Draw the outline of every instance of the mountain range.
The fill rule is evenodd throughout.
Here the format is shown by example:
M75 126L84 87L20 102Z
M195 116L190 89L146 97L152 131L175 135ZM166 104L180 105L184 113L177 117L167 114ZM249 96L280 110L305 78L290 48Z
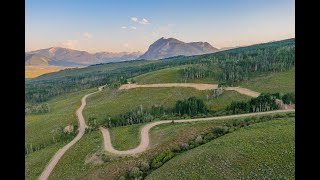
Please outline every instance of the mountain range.
M43 49L41 49L25 53L25 66L49 65L62 66L67 67L82 66L86 66L94 64L102 63L115 62L140 59L151 60L161 59L176 56L182 55L186 56L213 53L220 50L212 46L207 42L194 42L186 43L176 39L172 38L168 38L166 39L162 37L149 46L148 50L143 54L140 52L121 52L117 53L109 52L103 52L91 53L84 51L75 50L66 48L58 47L54 47Z
M100 52L92 54L85 51L82 51L65 48L57 47L52 47L50 48L42 49L29 52L25 52L25 65L44 65L46 60L48 65L63 66L70 66L68 67L77 66L85 66L93 64L102 63L113 62L120 61L133 60L140 56L143 53L137 52L122 52L118 53L104 52Z

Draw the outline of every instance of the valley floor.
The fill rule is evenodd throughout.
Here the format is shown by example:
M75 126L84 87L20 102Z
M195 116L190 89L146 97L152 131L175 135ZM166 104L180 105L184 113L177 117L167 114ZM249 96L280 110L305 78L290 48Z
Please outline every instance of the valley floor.
M25 78L34 78L44 74L58 71L68 68L69 67L52 66L25 66Z

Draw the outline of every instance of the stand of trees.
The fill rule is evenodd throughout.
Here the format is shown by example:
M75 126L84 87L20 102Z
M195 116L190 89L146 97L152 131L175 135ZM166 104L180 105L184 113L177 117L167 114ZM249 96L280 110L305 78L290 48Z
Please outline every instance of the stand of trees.
M283 103L288 104L295 104L295 93L288 93L284 95L283 94L282 99Z
M178 114L181 115L188 114L186 115L192 116L196 115L200 113L205 114L209 111L208 110L206 106L202 100L195 97L191 97L185 100L178 100L176 103L174 111Z
M141 106L137 109L133 111L120 115L120 117L115 119L112 119L108 117L105 120L105 125L110 128L113 127L129 125L143 123L145 123L153 121L156 119L168 119L176 117L180 117L183 115L194 116L200 114L206 114L210 111L208 109L202 100L195 97L190 97L190 98L183 100L178 100L176 103L175 107L171 108L165 108L162 106L155 106L155 105L148 109L145 109Z
M200 63L202 64L198 64L191 66L187 67L181 70L180 73L182 73L184 79L199 79L209 77L215 77L217 74L217 72L213 71L214 67L213 68L214 63Z
M244 80L247 80L252 73L257 72L281 72L289 69L294 66L295 62L295 45L289 45L291 46L279 47L275 47L264 49L255 50L247 51L238 56L234 56L226 55L226 61L218 61L219 66L223 69L223 73L221 81L226 82L230 84Z
M237 114L253 112L262 112L267 111L274 110L278 108L276 103L275 100L277 96L278 92L276 95L272 94L262 94L258 97L256 98L252 98L250 101L246 102L233 102L227 107L227 111L231 112L233 114Z

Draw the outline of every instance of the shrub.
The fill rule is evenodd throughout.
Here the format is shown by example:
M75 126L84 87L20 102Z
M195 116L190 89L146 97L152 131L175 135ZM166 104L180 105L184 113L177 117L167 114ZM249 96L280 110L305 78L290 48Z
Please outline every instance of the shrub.
M140 169L145 172L146 170L147 172L150 168L150 167L148 162L142 162L140 165Z
M187 143L183 143L180 145L182 150L188 150L189 148L189 144Z
M204 136L204 141L208 141L207 142L215 138L215 134L214 134L211 132L210 132Z
M161 166L162 166L162 164L169 160L173 157L174 157L175 154L172 151L168 150L166 151L165 151L156 156L152 161L151 166L151 167L155 169Z
M124 180L127 179L123 176L120 176L119 179L120 180Z
M203 139L201 135L197 136L197 138L195 140L195 144L199 145L203 143Z
M129 176L135 178L136 179L142 175L144 173L141 171L140 170L138 167L133 167L131 171L130 172Z
M226 134L228 132L228 128L225 126L216 126L218 127L214 127L212 130L213 133L219 136Z
M173 152L177 152L177 153L181 152L182 149L181 148L179 145L177 145L173 148Z

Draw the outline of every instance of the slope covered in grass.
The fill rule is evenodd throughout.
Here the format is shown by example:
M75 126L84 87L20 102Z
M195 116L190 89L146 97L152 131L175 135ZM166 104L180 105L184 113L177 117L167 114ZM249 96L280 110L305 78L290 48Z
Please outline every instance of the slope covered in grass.
M46 147L46 148L40 150L32 153L30 154L25 155L25 175L26 179L30 180L37 179L37 177L39 177L42 172L47 164L53 156L63 145L63 143L57 143Z
M80 107L81 99L84 95L97 90L95 89L89 89L78 92L71 93L56 97L51 100L47 102L49 104L50 112L43 114L34 114L25 116L26 143L31 145L31 143L35 146L45 144L49 141L51 141L53 136L57 137L57 136L63 132L58 132L58 128L67 126L70 122L75 125L78 124L78 121L75 113L76 109Z
M49 178L50 179L102 179L117 179L129 171L133 167L138 165L142 161L146 161L151 159L156 155L168 149L176 146L195 138L199 134L210 131L212 127L220 126L226 122L231 122L241 120L244 118L238 118L234 119L226 119L210 121L205 121L185 123L163 124L152 128L150 132L151 147L145 152L137 156L127 156L129 157L115 156L107 153L106 152L103 159L103 141L100 130L86 133L80 141L68 150L64 156L59 162ZM123 127L117 127L113 128L116 135L120 134L121 137L115 136L111 138L115 138L111 142L121 144L122 140L131 141L135 141L137 137L133 131L128 128L132 127L134 129L139 130L135 124ZM92 156L96 155L97 156L89 161Z
M133 78L138 84L145 84L166 83L203 83L218 84L218 77L210 77L199 79L188 79L184 78L182 73L180 72L184 69L193 65L183 65L181 66L180 66L169 68L159 70L147 73L137 76ZM211 70L217 73L220 73L221 71L222 70L217 67Z
M294 67L284 72L269 73L267 74L263 73L254 77L253 77L247 81L240 82L238 85L242 87L248 88L255 91L269 93L275 93L277 92L282 93L295 92L295 69Z
M25 172L27 179L36 179L40 174L43 170L51 158L66 142L58 142L51 144L54 136L56 141L59 136L63 134L62 128L66 126L70 123L77 125L78 121L75 113L76 109L80 107L81 102L80 101L82 97L86 94L97 90L95 89L90 89L78 92L71 93L56 97L51 100L47 102L49 104L50 112L43 114L25 115L25 143L29 150L31 146L34 148L42 148L39 150L25 155Z
M222 95L217 98L209 98L207 101L207 95L209 96L213 93L210 91L200 91L193 88L174 87L170 88L138 88L127 90L121 90L107 89L102 92L89 97L88 98L87 105L84 110L84 114L86 118L93 117L97 118L97 123L101 123L108 117L114 118L118 118L120 114L135 110L141 107L141 106L145 109L150 108L154 105L161 105L165 107L173 107L177 100L186 99L193 96L203 99L208 106L211 110L218 110L224 108L232 102L230 101L242 101L249 100L250 97L240 94L236 92L229 91L225 91Z
M294 118L288 118L277 120L251 125L234 132L221 137L206 144L177 156L152 173L145 179L274 179L285 178L294 179L295 157Z

